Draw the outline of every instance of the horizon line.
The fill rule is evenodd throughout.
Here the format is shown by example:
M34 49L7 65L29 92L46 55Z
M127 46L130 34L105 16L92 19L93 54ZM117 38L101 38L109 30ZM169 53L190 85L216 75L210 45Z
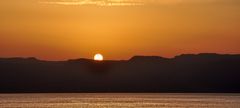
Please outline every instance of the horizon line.
M173 59L180 56L189 55L208 55L206 54L211 55L234 55L232 56L240 55L240 53L181 53L183 54L178 54L172 57L165 57L158 55L138 55L138 54L133 56L128 59L105 59L102 61L126 61L130 60L135 57L157 57L165 59ZM37 57L29 56L29 57L13 56L11 57L0 57L0 59L33 59L41 61L64 61L79 60L93 60L94 62L94 59L92 58L85 58L81 57L77 58L72 58L61 60L52 60L40 59Z

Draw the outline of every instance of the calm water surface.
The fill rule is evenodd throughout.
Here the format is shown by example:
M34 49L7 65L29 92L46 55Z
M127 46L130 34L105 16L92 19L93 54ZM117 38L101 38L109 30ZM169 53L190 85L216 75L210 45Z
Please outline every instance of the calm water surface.
M135 94L101 94L103 93L91 94L82 93L76 94L53 94L0 94L0 108L240 108L240 94L163 94Z

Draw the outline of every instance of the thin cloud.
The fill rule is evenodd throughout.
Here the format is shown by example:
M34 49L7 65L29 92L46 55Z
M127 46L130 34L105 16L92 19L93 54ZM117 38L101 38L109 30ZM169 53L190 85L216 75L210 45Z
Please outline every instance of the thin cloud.
M58 0L56 1L42 1L39 3L49 4L64 5L89 5L104 6L131 6L142 5L145 3L141 1L143 0Z
M64 5L88 5L105 6L133 6L146 5L150 4L159 5L164 5L186 3L203 3L220 2L232 2L237 0L234 0L201 0L41 0L40 3L47 4Z

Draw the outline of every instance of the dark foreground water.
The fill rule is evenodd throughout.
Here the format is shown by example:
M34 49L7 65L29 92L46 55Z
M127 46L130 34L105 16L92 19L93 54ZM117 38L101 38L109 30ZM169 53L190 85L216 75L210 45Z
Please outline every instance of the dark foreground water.
M163 93L155 94L136 94L132 93L126 94L104 94L100 93L92 94L81 93L77 94L53 94L0 94L0 108L240 108L240 94L167 94Z

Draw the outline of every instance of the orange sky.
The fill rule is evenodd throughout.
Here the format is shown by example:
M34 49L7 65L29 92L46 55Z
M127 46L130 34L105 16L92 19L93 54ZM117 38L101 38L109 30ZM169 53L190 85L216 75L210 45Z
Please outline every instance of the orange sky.
M0 57L35 57L46 60L61 60L77 58L92 58L95 53L102 53L106 59L128 59L135 55L154 55L166 57L172 57L179 54L186 53L200 53L204 52L211 53L240 53L240 0L0 0Z

